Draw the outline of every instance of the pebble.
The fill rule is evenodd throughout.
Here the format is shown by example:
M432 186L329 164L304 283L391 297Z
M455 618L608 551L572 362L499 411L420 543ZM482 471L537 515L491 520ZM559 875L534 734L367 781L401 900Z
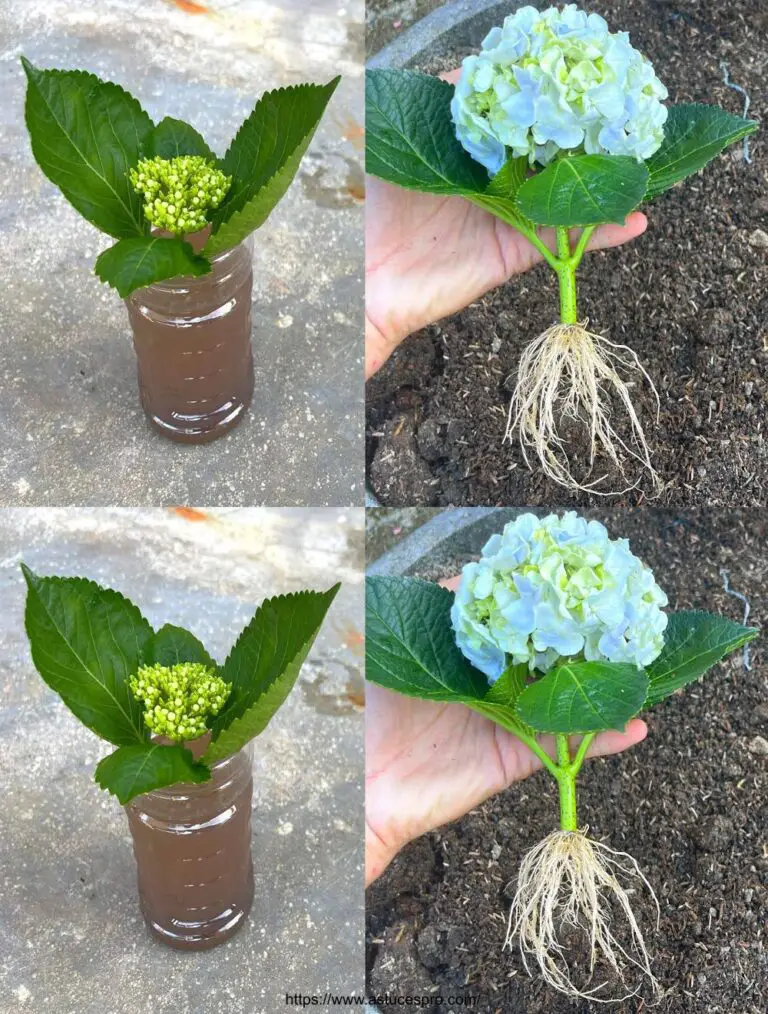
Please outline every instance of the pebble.
M758 735L753 738L749 743L747 747L750 753L759 756L768 756L768 740Z
M723 815L718 814L704 820L698 827L695 836L699 846L705 853L713 853L726 849L732 842L734 835L734 827L732 822Z
M768 248L768 234L763 230L758 228L751 233L748 239L749 245L756 248Z

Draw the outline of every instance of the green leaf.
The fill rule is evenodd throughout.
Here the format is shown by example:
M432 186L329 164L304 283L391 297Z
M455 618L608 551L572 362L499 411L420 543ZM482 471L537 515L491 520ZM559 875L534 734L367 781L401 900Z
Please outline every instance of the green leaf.
M517 700L527 685L528 667L526 663L515 665L510 665L491 686L484 698L486 702L502 704L514 709Z
M240 128L220 165L233 180L225 199L212 217L215 228L203 251L207 254L213 254L233 247L261 225L286 192L295 175L328 103L341 78L337 77L325 85L303 84L279 89L266 93Z
M724 617L698 611L681 611L670 615L665 635L665 642L661 654L647 668L650 685L645 705L651 706L698 678L728 654L752 640L758 635L759 630L743 626Z
M671 106L664 130L664 139L661 146L646 162L649 178L645 198L651 199L671 187L684 178L699 170L729 145L756 131L760 125L756 122L733 115L718 107L693 103Z
M130 694L127 679L137 671L153 633L152 628L136 607L119 593L81 578L40 577L21 564L28 588L25 623L34 663L43 679L81 721L99 736L119 746L143 741L145 737L141 705Z
M486 678L465 659L456 644L450 620L453 593L433 583L413 578L370 577L366 581L366 678L372 682L407 695L431 700L454 701L481 700L489 690Z
M80 71L39 70L22 56L22 61L28 80L25 113L34 156L43 172L82 215L96 227L117 238L140 235L146 232L141 199L130 185L127 171L138 163L153 126L151 119L132 96L117 85L102 81L93 75Z
M562 663L524 690L518 699L515 711L518 717L539 732L569 734L586 733L612 729L623 729L628 721L640 711L646 698L649 682L645 672L630 664L598 662Z
M123 806L138 795L160 788L181 783L200 783L210 780L211 770L203 763L194 761L192 753L181 745L163 745L146 742L139 744L122 746L100 761L95 771L94 780L103 788L115 795Z
M641 203L646 192L648 172L644 164L630 157L601 155L581 155L570 157L561 157L522 184L517 195L517 206L522 213L538 225L571 227L623 222L628 214Z
M121 297L125 298L135 290L162 280L184 276L196 277L209 273L211 269L210 261L206 257L196 254L190 244L179 238L168 238L144 236L120 240L111 247L100 254L96 261L95 272L100 279L116 289Z
M527 684L528 664L510 665L491 686L482 701L465 701L467 705L511 732L535 738L535 731L519 718L515 710L516 703Z
M468 154L457 139L450 111L453 86L433 76L411 71L389 70L366 71L366 169L371 174L389 182L409 189L438 194L481 194L488 188L489 177L485 168Z
M221 670L221 675L233 688L224 709L212 722L213 740L204 757L205 761L212 762L231 755L265 728L292 688L329 608L339 589L338 583L326 592L305 591L275 597L262 603L251 621L241 634Z
M182 628L167 623L153 635L146 646L144 658L144 663L148 665L157 664L170 667L182 663L201 663L218 672L218 666L208 653L202 643L190 632Z
M465 195L468 199L513 227L523 231L535 231L535 224L521 212L516 202L516 198L520 188L527 177L528 167L528 158L509 158L499 173L494 176L483 193Z
M170 159L180 156L201 156L213 162L218 161L216 156L209 147L202 136L190 125L185 122L167 116L155 126L146 143L145 154L148 158L158 156L166 159Z
M485 191L486 195L514 201L520 189L528 174L528 160L526 156L520 157L509 157L500 171L492 178Z

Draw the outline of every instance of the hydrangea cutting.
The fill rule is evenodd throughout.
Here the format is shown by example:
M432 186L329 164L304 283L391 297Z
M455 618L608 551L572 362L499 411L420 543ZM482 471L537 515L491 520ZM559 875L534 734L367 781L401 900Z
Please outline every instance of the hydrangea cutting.
M121 87L82 70L39 69L22 56L27 82L25 117L34 156L43 173L84 218L117 241L96 259L95 274L125 298L137 289L175 277L197 277L211 272L211 258L235 246L263 224L289 187L340 78L321 85L306 83L272 90L261 97L220 159L194 126L169 116L155 123L135 98Z
M560 319L531 342L521 356L507 418L505 441L518 434L524 460L530 467L534 458L547 476L564 487L605 495L623 493L649 480L653 493L661 489L639 411L633 402L633 386L645 384L658 411L659 397L649 374L632 349L591 330L578 311L576 272L597 226L623 222L631 212L699 170L732 143L756 131L758 124L714 106L691 103L665 105L669 92L649 60L631 45L627 32L611 32L604 18L570 4L540 11L531 6L520 7L487 35L478 53L465 58L456 87L435 77L410 71L372 70L367 72L367 170L375 176L408 189L465 198L502 220L529 240L559 280ZM580 475L575 474L566 426L570 421L586 427L589 449ZM624 421L615 421L615 408L624 409Z
M604 525L571 512L542 517L523 512L485 543L479 559L464 566L456 595L433 583L414 578L368 577L366 599L366 678L395 692L423 699L465 704L512 734L530 749L558 785L560 825L529 851L522 862L508 919L505 948L518 941L525 969L536 971L553 988L574 997L605 1003L660 989L633 900L646 891L657 905L651 881L632 856L592 838L578 816L576 782L594 737L603 730L622 730L631 719L703 676L711 667L758 635L758 630L698 609L667 612L668 600L650 568L633 554L626 539L612 539ZM586 944L587 972L574 975L566 940L576 932Z
M25 624L34 664L45 682L84 725L116 748L96 765L95 781L125 804L138 796L166 786L210 781L212 765L231 756L262 732L288 696L337 593L338 584L324 592L302 591L266 599L240 634L224 663L219 665L192 632L168 623L155 631L136 606L118 592L80 577L39 576L22 564L27 589Z

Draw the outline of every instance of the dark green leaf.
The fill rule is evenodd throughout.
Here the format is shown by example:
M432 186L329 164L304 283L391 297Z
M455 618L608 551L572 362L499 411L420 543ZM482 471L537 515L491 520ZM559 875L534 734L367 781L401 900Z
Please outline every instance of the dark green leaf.
M457 647L450 620L453 593L433 583L412 578L369 577L366 581L366 678L372 682L407 695L433 700L452 701L482 699L488 691L488 684L483 674L471 666Z
M201 663L215 670L219 669L201 642L191 633L183 628L167 624L155 633L146 646L144 662L148 665L157 664L165 666L171 666L183 663Z
M510 665L491 686L482 701L465 701L469 706L509 731L515 733L519 731L530 736L535 736L535 731L519 718L514 709L520 695L527 685L528 664Z
M671 106L664 130L664 139L661 146L646 163L649 173L646 200L655 197L689 175L699 170L729 145L756 131L760 125L756 122L733 115L718 107L693 103Z
M486 191L490 178L485 168L468 154L457 139L450 112L453 86L433 76L415 72L395 70L371 70L366 73L366 167L368 172L389 182L410 189L439 194L478 194Z
M509 666L500 677L490 687L484 698L486 702L502 704L513 709L518 698L527 685L528 667L526 663Z
M82 578L38 577L22 564L28 588L25 621L34 663L43 679L83 723L101 737L119 746L144 741L144 730L141 706L130 693L128 680L138 669L153 631L137 608L119 593Z
M213 215L214 231L205 247L205 253L213 254L233 247L263 223L288 189L331 97L340 81L338 76L325 85L304 84L278 89L264 95L241 127L221 163L221 169L234 180L223 202Z
M606 223L623 223L627 215L642 202L648 182L648 171L644 164L629 157L601 155L581 155L560 158L523 183L518 192L517 204L520 211L538 225L569 227L585 226Z
M103 788L115 795L123 805L138 795L168 786L179 784L201 783L210 780L211 770L203 763L194 761L192 753L181 745L162 745L146 742L139 744L121 747L99 762L95 772L95 781Z
M305 591L275 597L264 602L240 636L221 670L221 677L231 684L232 690L225 708L212 722L213 740L204 757L209 763L221 759L235 752L263 730L286 698L292 688L329 608L339 589L338 583L326 592Z
M516 198L520 188L527 176L528 166L527 158L509 158L500 172L493 178L482 194L466 194L468 199L508 224L518 229L535 231L535 224L523 214L517 204Z
M612 729L622 730L628 721L640 711L646 698L649 681L644 671L630 664L599 662L562 663L523 691L517 701L516 715L538 732L569 734L586 733Z
M650 683L645 705L651 706L702 675L725 656L755 638L760 632L756 629L743 626L726 618L699 611L682 611L670 615L665 637L664 647L658 658L646 668Z
M170 159L180 156L201 156L212 162L217 162L216 156L211 150L201 135L190 125L185 122L167 116L158 124L154 128L148 139L145 152L147 157L159 156L165 159Z
M121 297L125 298L133 291L162 280L185 276L198 277L211 271L211 263L206 257L196 254L190 244L179 238L168 238L145 236L120 240L98 256L94 271L101 280L116 288Z
M522 157L509 157L500 171L492 178L485 191L487 195L514 201L520 188L528 176L528 157Z
M133 97L117 85L99 80L94 75L80 71L38 70L22 57L28 83L25 111L34 156L44 173L83 216L98 228L117 238L141 235L145 230L141 199L131 187L127 171L138 162L153 126L152 121Z

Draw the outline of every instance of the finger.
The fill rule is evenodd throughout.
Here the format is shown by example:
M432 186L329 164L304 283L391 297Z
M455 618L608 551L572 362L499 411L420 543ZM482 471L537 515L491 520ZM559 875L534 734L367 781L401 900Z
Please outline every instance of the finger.
M461 579L461 575L457 575L457 576L440 580L438 584L452 591L456 591L459 585Z
M399 343L386 337L366 313L364 353L364 377L365 381L369 380L384 364L389 358Z
M461 74L462 68L458 68L448 72L442 73L438 76L442 79L452 84L456 84Z
M632 240L643 234L646 230L648 223L647 217L641 212L632 212L623 226L612 224L600 226L591 237L587 245L587 250L594 250L605 249L619 246Z
M648 731L646 723L640 719L632 719L624 732L610 731L600 733L591 744L587 752L587 757L595 757L611 755L622 752L638 744L646 738Z

